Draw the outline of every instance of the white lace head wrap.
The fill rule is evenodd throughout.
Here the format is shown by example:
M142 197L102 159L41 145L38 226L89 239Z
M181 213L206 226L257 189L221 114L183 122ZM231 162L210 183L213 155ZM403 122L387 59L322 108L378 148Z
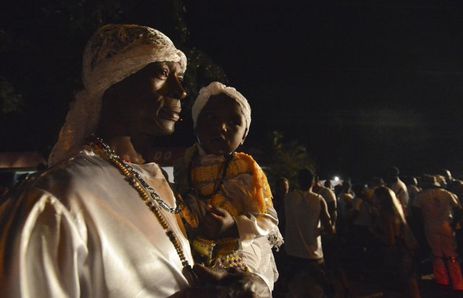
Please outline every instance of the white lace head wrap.
M207 103L210 97L215 95L224 94L233 99L240 105L246 121L246 130L244 136L245 138L249 132L251 121L251 108L246 98L239 92L235 88L227 86L219 82L211 82L208 86L201 88L197 97L192 107L192 116L194 128L196 128L198 117L204 107Z
M110 24L102 27L91 37L86 46L83 57L83 70L82 77L84 89L77 94L75 100L71 105L64 124L59 134L58 140L49 157L49 165L52 165L71 156L77 152L87 137L97 129L101 107L102 96L108 88L142 69L147 65L154 62L179 62L184 72L186 68L186 58L183 52L177 49L169 38L161 32L147 26L120 24Z

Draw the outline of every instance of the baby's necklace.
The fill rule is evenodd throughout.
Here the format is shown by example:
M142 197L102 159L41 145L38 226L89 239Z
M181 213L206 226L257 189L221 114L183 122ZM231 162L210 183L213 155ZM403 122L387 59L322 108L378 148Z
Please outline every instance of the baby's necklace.
M236 152L232 152L232 153L225 155L224 154L225 161L223 166L221 170L220 179L217 180L214 187L213 193L208 196L210 198L217 194L221 187L226 177L228 168ZM193 161L198 155L199 154L195 154L195 155L190 162L188 166L188 178L189 188L192 189L194 188L193 184L194 185L192 177L192 165Z
M174 232L170 228L166 219L158 206L171 213L176 214L181 210L181 206L177 205L175 209L166 204L155 191L133 168L124 161L100 138L94 137L90 144L96 149L95 152L101 157L108 161L119 170L120 173L125 176L130 185L137 191L145 204L155 216L173 245L180 259L183 266L182 272L192 286L197 281L197 277L188 262L178 239Z

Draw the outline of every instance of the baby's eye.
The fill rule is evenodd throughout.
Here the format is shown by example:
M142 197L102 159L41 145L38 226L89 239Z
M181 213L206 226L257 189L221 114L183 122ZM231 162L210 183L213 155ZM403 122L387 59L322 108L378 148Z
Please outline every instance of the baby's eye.
M234 118L236 119L231 119L229 122L230 125L237 126L241 126L243 123L241 118Z

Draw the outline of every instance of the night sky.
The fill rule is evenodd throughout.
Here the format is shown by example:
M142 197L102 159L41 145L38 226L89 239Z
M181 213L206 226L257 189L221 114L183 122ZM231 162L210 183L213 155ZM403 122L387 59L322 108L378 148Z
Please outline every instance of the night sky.
M188 13L192 38L226 70L232 84L236 85L250 100L254 109L253 127L249 142L258 142L262 132L274 129L282 130L288 138L295 138L307 146L317 161L320 172L326 175L339 173L345 176L364 177L380 174L385 167L395 164L401 168L403 174L417 174L436 171L443 166L457 172L463 170L462 94L463 90L463 6L450 2L428 5L420 1L411 2L377 1L318 1L325 4L296 4L288 1L241 5L227 1L227 6L222 3L189 6Z
M322 175L340 175L363 178L379 174L386 166L397 165L405 175L432 172L444 167L463 174L463 114L461 101L463 97L463 5L456 1L433 1L437 4L422 4L429 1L322 1L318 4L290 1L198 1L185 1L186 9L185 19L190 32L189 42L203 51L225 71L230 83L247 97L253 109L253 121L247 145L251 147L259 143L269 131L278 130L283 132L287 140L297 140L308 148ZM29 133L51 135L57 132L57 124L64 119L64 114L48 122L46 127L33 128L34 124L23 125ZM3 19L3 27L14 27L17 32L24 20ZM14 82L25 76L16 71L14 60L7 65ZM12 127L3 125L3 137L11 135L4 130L13 131ZM82 47L83 35L75 39L76 47ZM58 59L65 69L76 66L66 64L66 59ZM140 11L140 20L146 19L147 11ZM68 102L64 101L57 109L64 109ZM180 130L184 135L187 130L184 123ZM42 85L48 78L37 77Z

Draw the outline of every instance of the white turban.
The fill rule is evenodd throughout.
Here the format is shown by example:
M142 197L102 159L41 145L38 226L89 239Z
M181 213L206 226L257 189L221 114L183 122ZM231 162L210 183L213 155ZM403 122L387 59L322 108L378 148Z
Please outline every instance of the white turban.
M179 62L184 72L186 68L186 58L183 52L177 49L169 38L161 32L147 26L120 24L110 24L102 27L91 37L86 46L83 58L83 72L82 77L84 89L77 94L75 100L71 105L64 124L60 131L58 140L49 157L50 166L75 154L89 135L95 132L98 124L103 94L108 88L142 69L147 65L154 62Z
M251 108L246 98L239 92L235 88L227 86L219 82L211 82L208 86L201 88L197 97L192 107L192 116L194 128L196 128L198 117L204 107L207 103L210 97L215 95L224 94L233 99L239 104L242 110L246 123L246 129L244 137L246 137L249 132L251 121Z

